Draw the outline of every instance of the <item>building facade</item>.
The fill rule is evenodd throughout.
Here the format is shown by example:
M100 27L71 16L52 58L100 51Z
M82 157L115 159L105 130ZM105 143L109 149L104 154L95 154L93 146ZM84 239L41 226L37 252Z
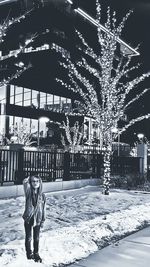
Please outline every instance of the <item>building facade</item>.
M8 21L6 31L0 44L1 56L1 72L1 80L3 81L9 77L14 76L6 86L2 86L0 90L0 132L2 136L10 137L13 131L13 127L18 127L23 123L28 131L36 136L46 137L48 133L47 124L41 118L46 117L50 121L61 123L64 121L67 114L70 116L70 120L72 124L76 121L84 122L84 136L87 143L91 144L94 142L100 143L100 131L97 125L92 118L86 118L82 112L80 114L80 107L78 107L78 113L74 112L75 101L80 99L79 95L56 83L56 77L67 80L68 78L61 69L59 63L61 54L66 57L72 57L74 61L78 56L76 47L78 43L75 36L75 28L81 27L82 30L91 34L95 31L96 21L89 16L75 5L72 5L74 1L56 0L39 1L23 0L21 1L9 1L1 8L0 13L2 21L7 17ZM15 75L17 68L26 67L20 76ZM53 130L52 129L48 131L51 136ZM127 46L128 49L133 53L131 48ZM126 45L123 41L120 45ZM8 18L7 15L9 10L10 10Z

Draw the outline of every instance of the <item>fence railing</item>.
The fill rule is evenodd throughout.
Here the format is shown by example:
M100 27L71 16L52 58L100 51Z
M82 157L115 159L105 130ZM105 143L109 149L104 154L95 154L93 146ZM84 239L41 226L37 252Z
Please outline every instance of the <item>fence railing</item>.
M121 174L119 175L126 174L131 174L140 172L140 158L138 157L118 157L114 156L116 157L112 157L111 162L111 172L113 175L116 174Z
M12 182L16 184L21 184L23 179L28 176L34 173L38 174L42 179L44 181L69 180L91 178L101 178L103 174L103 157L102 153L75 153L51 151L26 151L22 149L17 151L5 149L0 149L0 184L2 185L7 182ZM111 161L111 170L112 174L124 174L135 173L139 172L139 158L127 157L113 157Z

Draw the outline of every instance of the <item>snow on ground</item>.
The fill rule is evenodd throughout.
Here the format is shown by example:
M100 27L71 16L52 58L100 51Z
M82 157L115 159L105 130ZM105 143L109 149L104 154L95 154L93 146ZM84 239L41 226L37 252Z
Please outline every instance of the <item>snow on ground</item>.
M99 187L89 187L82 189L73 190L46 194L47 200L47 218L44 227L41 232L40 245L40 254L43 259L43 263L36 263L32 260L27 260L25 255L24 244L24 229L22 216L24 208L24 197L13 198L0 200L0 259L0 266L15 267L22 267L41 266L45 267L56 266L70 263L87 256L112 241L136 230L144 226L145 224L150 223L150 193L120 190L112 190L109 196L104 196L100 191Z

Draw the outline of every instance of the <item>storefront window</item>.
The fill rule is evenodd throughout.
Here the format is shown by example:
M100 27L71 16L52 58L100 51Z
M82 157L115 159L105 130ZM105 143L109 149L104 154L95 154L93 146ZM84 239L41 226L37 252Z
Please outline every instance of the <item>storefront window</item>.
M0 89L0 103L6 103L6 86L2 86Z
M14 104L14 85L10 85L10 104Z
M23 97L23 88L21 87L15 87L15 103L13 104L17 105L22 106L23 102L22 103Z
M47 94L47 104L53 104L53 95L49 94Z
M36 137L37 136L38 126L38 120L36 120L32 119L31 122L31 133L34 134L32 135Z
M18 117L15 117L14 122L13 126L14 124L14 128L15 126L18 130L18 135L21 130L23 126L24 128L25 126L26 132L29 132L30 130L30 119Z
M40 92L40 108L43 108L41 109L45 108L46 102L46 93Z
M55 96L54 94L54 100L53 111L55 112L59 112L61 107L60 106L60 99L62 99L58 96Z
M52 111L53 107L53 102L54 96L50 94L47 94L46 97L47 103L46 101L45 110L47 110Z
M32 90L32 105L37 108L38 108L38 96L39 92L34 90Z
M66 98L66 103L71 103L71 99Z
M0 135L4 135L5 133L5 127L6 115L0 115Z
M31 106L31 90L29 89L24 88L24 106Z
M15 118L14 116L9 116L9 133L12 134L13 134L13 129Z

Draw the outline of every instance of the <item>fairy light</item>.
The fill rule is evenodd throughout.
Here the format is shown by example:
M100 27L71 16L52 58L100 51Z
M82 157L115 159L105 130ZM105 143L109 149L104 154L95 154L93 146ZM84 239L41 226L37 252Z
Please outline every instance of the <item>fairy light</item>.
M15 18L10 19L12 20L6 19L3 24L0 25L0 42L4 42L4 38L6 35L7 30L8 32L9 27L16 23L19 23L26 18L26 16L30 14L33 9L30 10L19 16Z
M24 66L24 63L19 61L19 62L14 63L16 64L14 65L18 67L21 68L17 70L15 74L13 74L9 77L6 79L4 78L0 83L0 87L5 85L9 84L11 80L16 79L25 71L31 67L31 64L28 64L28 66ZM19 48L19 49L14 51L14 53L11 53L5 56L3 56L1 57L1 61L9 58L13 56L17 59L21 53L23 53L24 50L26 46L33 42L34 39L38 36L37 34L33 34L29 39L25 40L25 41L24 45Z
M144 94L145 96L145 92L146 94L149 90L150 92L150 88L146 89L142 92L143 93L138 94L135 98L128 102L124 107L124 111L132 104L136 101L140 99Z
M90 22L95 26L101 30L105 33L114 38L115 37L114 33L113 33L101 24L99 19L100 17L100 12L101 10L100 5L98 1L96 1L97 15L97 19L95 19L86 12L80 8L75 9L75 12L86 19ZM129 55L132 56L138 56L141 54L138 52L126 43L121 39L118 36L117 38L117 42L119 42L123 47L125 55L129 50ZM118 32L122 30L122 26L127 19L129 15L129 12L126 17L124 19L122 23L118 29ZM70 0L68 0L66 1L72 5L74 3ZM113 15L113 25L115 25L115 20Z
M60 46L54 43L52 43L52 46L51 44L50 49L55 51L57 53L61 53L61 56L66 59L66 58L70 58L70 54L67 50Z
M35 37L36 39L38 35L37 34L36 32L35 34L34 34L28 39L26 39L23 46L20 46L20 48L16 50L12 51L7 55L5 56L1 56L1 60L5 60L13 56L17 58L18 58L18 57L20 54L25 52L26 46L27 46L35 40Z
M79 121L76 121L73 126L72 128L70 125L70 124L68 116L66 116L66 124L63 120L63 128L65 131L65 136L66 138L68 143L71 150L74 151L75 147L76 147L80 144L81 140L81 139L83 136L83 130L82 132L83 128L82 129L83 125L81 126L79 125ZM66 145L65 140L63 134L62 136L62 143L65 147Z
M117 37L111 36L103 32L98 28L97 34L98 36L98 43L102 49L97 53L91 48L85 40L80 32L76 32L81 42L82 47L78 48L82 54L82 58L80 61L73 63L70 58L65 57L65 56L61 50L56 51L62 55L62 61L58 63L65 70L70 82L66 83L56 77L56 81L69 90L80 95L87 117L89 114L98 123L102 140L102 147L105 152L104 155L104 171L103 182L105 195L109 193L110 173L110 159L112 151L112 143L116 136L112 134L112 129L117 126L118 121L124 117L126 108L145 94L149 89L145 89L141 94L136 95L131 101L126 102L127 96L132 90L136 90L138 84L150 76L150 72L141 75L130 81L122 83L122 79L128 75L134 70L139 68L139 65L131 66L131 57L125 58L124 57L116 58L117 41ZM115 12L113 15L112 22L111 24L110 11L108 9L107 14L108 18L106 23L108 28L110 27L114 27L112 31L119 37L123 29L124 25L130 14L129 12L118 26L116 26ZM127 130L131 126L137 122L141 121L141 120L150 118L150 114L147 114L134 119L127 123L127 125L118 131L118 135ZM98 88L95 89L93 85L88 78L83 75L83 69L98 80ZM96 63L93 67L91 62L89 65L89 58ZM100 17L100 7L98 7L97 18ZM94 67L98 64L98 68Z
M4 78L0 83L0 87L1 87L10 83L13 79L17 79L21 74L30 68L31 68L31 64L27 65L29 66L25 66L18 70L17 71L17 72L6 79Z
M150 117L150 113L147 114L142 116L141 116L137 118L133 119L124 127L119 131L119 134L121 134L127 130L127 129L136 123L141 121L145 119L149 119Z

